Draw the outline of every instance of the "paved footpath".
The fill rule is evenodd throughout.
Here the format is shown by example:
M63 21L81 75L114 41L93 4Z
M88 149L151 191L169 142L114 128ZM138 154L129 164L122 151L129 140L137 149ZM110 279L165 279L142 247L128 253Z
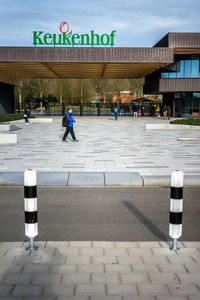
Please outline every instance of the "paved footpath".
M200 138L200 131L146 131L146 123L165 124L170 122L168 120L149 118L120 117L116 122L112 116L88 117L83 117L76 117L75 130L79 143L73 143L70 136L67 143L62 143L61 139L64 133L61 128L61 117L53 117L53 123L35 124L26 125L20 122L22 129L11 133L17 133L18 137L18 145L0 146L0 172L4 172L23 171L27 168L32 167L38 171L47 172L107 172L137 172L141 175L169 175L173 169L180 169L189 175L200 175L200 143L192 141L178 141L178 138Z
M53 300L146 300L200 300L200 242L179 242L180 250L176 252L169 250L169 245L164 242L72 242L38 242L34 243L40 247L37 251L24 251L28 244L23 242L7 243L0 243L0 299L30 300L34 299Z

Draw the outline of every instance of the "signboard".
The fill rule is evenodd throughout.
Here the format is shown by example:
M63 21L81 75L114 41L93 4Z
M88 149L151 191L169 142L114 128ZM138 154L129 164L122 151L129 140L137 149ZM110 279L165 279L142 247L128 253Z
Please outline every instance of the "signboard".
M69 31L69 26L67 22L61 22L59 26L60 33L59 34L51 33L46 33L42 31L33 31L33 45L37 46L38 45L52 45L57 46L55 45L70 46L110 46L114 46L114 39L116 31L117 30L113 30L110 34L105 33L101 35L98 34L93 31L95 30L91 30L90 33L81 34L77 33L73 33L71 29L71 31Z

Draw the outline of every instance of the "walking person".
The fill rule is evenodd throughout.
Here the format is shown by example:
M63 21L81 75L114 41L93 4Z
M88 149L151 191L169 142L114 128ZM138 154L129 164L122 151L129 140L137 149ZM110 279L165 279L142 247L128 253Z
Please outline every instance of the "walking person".
M163 110L163 119L167 119L167 109L166 105L164 105Z
M168 120L170 120L171 114L171 107L169 105L167 108L167 112Z
M138 113L137 105L136 107L134 104L133 109L134 117L137 117Z
M119 110L118 106L115 106L114 110L115 120L117 120L119 115Z
M68 111L66 115L66 130L62 139L63 142L67 142L66 139L69 133L71 134L73 141L77 142L80 141L76 139L73 128L73 123L75 123L75 120L73 118L73 112L72 108L68 108Z
M28 106L26 105L24 109L24 115L25 123L28 124L29 122L29 120L28 119L30 114Z

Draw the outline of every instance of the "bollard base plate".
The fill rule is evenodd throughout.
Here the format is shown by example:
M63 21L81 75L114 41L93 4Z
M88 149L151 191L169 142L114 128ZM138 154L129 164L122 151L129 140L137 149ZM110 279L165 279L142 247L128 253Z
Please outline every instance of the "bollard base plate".
M38 250L38 246L30 247L30 246L25 249L27 251L34 251Z
M29 245L26 249L26 251L34 251L38 249L38 246L35 246L34 242L34 238L30 238L29 241Z

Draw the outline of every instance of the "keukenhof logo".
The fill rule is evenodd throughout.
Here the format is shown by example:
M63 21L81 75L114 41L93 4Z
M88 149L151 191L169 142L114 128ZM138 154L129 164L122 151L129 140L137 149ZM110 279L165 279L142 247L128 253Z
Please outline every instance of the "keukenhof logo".
M76 46L80 45L93 46L108 46L106 45L114 46L114 39L116 31L117 30L113 30L110 34L110 35L105 33L101 35L100 35L96 33L92 30L88 33L80 34L69 31L69 26L67 22L61 22L59 26L60 34L50 33L45 33L42 31L33 31L33 45L52 45L57 46L55 45L71 46L69 45Z

